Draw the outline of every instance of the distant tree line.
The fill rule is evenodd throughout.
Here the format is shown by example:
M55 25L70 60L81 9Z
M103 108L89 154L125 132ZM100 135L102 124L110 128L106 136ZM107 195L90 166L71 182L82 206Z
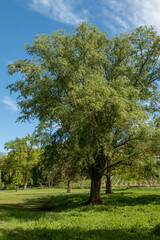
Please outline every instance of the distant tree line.
M27 190L27 186L32 187L54 186L55 187L59 187L61 183L66 183L67 192L70 193L72 188L73 181L80 183L80 188L83 181L89 179L89 175L86 166L79 164L83 161L79 161L80 151L78 155L78 147L73 143L65 141L61 137L61 128L59 131L52 135L52 139L50 139L50 143L42 146L39 145L40 141L35 135L30 136L29 134L23 138L17 138L5 144L5 148L9 153L6 155L1 154L0 161L0 189L15 188L17 192L19 187ZM129 158L121 160L121 156L119 153L118 160L122 162L119 164L112 163L112 167L106 170L104 174L106 178L106 194L112 193L112 187L111 178L117 175L128 182L128 188L130 182L134 180L138 182L145 180L150 182L152 178L159 177L159 173L160 161L155 158L158 150L159 153L159 133L156 129L155 136L148 136L143 143L137 142L131 149L127 148ZM60 136L57 138L57 133Z

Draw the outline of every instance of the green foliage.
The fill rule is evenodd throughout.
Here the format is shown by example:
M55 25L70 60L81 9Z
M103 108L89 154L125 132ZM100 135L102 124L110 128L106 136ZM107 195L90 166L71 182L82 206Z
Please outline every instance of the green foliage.
M39 161L40 149L34 147L38 144L34 141L34 138L29 135L27 135L27 136L21 139L20 138L16 138L16 139L6 143L5 148L9 151L8 154L5 159L3 169L4 181L8 183L12 183L18 186L23 185L29 182L31 183L32 181L32 173L31 171L33 167L37 165L38 161Z
M12 183L16 185L17 186L24 184L23 183L23 176L21 172L20 171L16 171L12 179Z
M155 178L158 174L159 169L160 165L160 159L155 156L159 155L159 149L160 151L159 144L159 129L154 127L154 128L150 133L148 136L146 136L144 141L142 142L137 141L135 146L134 144L132 150L132 161L130 161L128 165L125 165L115 169L115 174L121 174L127 181L134 180L140 181L144 179L147 180L151 180L151 178ZM131 152L130 155L131 157Z
M54 186L58 185L61 181L70 180L76 180L80 178L82 178L82 167L79 160L79 156L77 154L77 149L74 142L69 139L70 140L66 139L65 142L60 128L58 132L52 136L52 143L46 146L45 146L42 157L42 161L44 166L44 170L43 172L47 179L47 182L50 182L50 185Z

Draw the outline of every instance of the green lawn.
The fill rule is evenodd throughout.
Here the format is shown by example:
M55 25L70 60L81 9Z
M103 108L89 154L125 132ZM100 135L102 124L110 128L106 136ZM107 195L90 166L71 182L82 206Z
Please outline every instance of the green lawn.
M130 240L134 239L141 240L151 240L160 239L157 235L160 234L160 211L160 188L152 188L151 190L146 188L133 188L129 190L115 189L113 194L107 197L102 191L102 198L105 205L97 206L84 206L83 203L88 199L89 193L89 189L78 190L74 189L72 194L66 194L64 189L44 188L46 189L35 189L21 190L17 193L11 190L5 191L0 191L0 239L7 240L70 240L75 239L82 240L86 239L91 240Z

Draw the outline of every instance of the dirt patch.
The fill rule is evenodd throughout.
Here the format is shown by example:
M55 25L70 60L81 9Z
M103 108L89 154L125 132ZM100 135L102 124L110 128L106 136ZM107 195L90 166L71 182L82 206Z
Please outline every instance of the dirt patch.
M0 225L2 225L6 226L7 224L7 222L2 221L1 223L0 221Z
M18 231L13 230L13 231L10 232L9 235L13 236L20 235L18 236L23 236L23 234Z

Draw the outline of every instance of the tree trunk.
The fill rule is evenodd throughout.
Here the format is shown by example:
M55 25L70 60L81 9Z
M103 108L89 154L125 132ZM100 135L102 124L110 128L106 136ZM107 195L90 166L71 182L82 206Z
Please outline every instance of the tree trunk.
M82 183L84 182L80 181L80 189L82 189Z
M0 168L0 185L2 182L2 172Z
M107 173L106 178L107 176L106 187L106 194L111 194L112 193L111 184L111 169L107 169Z
M155 182L156 188L158 186L157 177L155 177Z
M72 185L72 181L70 180L68 180L67 185L67 193L71 193Z
M94 158L94 162L91 166L90 171L91 184L90 195L88 202L86 204L94 205L95 204L102 204L101 195L101 181L104 174L107 162L108 159L106 157L104 153L104 149L102 145L101 147L97 153L95 153Z
M16 186L16 192L18 192L19 186Z
M49 178L48 180L48 187L52 186L51 185L51 182Z
M127 188L125 189L130 189L130 182L127 183Z
M92 205L97 204L102 204L101 196L100 192L101 188L101 179L97 180L96 179L92 179L91 182L90 198L89 199L87 203L88 204Z
M28 182L24 183L23 188L23 190L26 190L27 188L27 183Z
M96 166L92 166L91 178L91 182L90 197L86 204L92 205L96 204L99 205L97 204L102 204L101 195L100 190L101 192L101 181L104 174L104 168L101 169Z

